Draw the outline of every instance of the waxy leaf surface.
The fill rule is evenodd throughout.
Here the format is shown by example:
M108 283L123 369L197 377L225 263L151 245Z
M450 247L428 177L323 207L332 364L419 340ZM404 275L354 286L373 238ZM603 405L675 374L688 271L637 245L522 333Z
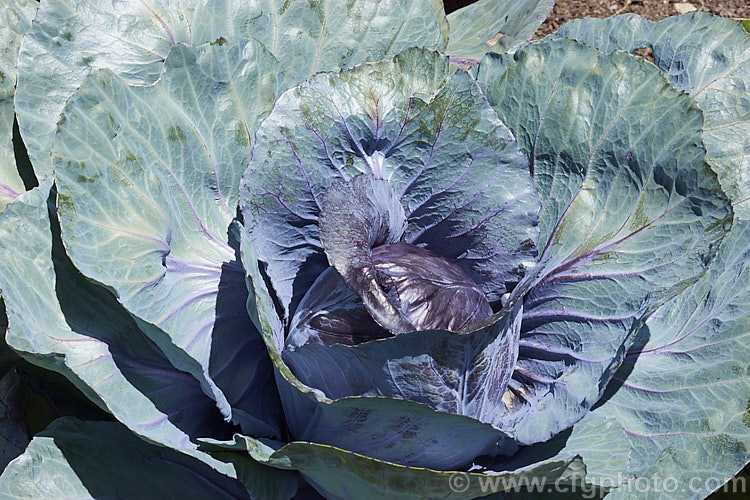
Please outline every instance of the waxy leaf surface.
M200 461L175 450L150 444L133 434L117 422L87 422L68 417L54 421L46 430L34 437L24 454L10 464L0 477L0 494L3 498L46 499L53 498L62 500L108 498L147 498L162 497L235 499L248 497L241 483L219 473Z
M569 22L559 30L558 35L577 40L604 51L623 50L629 52L639 48L652 47L655 64L677 89L685 91L693 97L704 114L703 141L707 151L707 160L716 171L723 188L732 201L737 217L750 219L750 82L750 36L736 21L712 16L701 11L653 22L631 14L604 19L580 19Z
M256 42L224 42L196 48L178 45L171 50L159 82L149 87L132 87L108 70L94 73L79 90L64 110L53 153L63 239L70 257L83 274L113 289L124 307L142 322L144 328L177 368L196 375L206 393L215 399L224 416L256 436L277 436L281 416L268 359L261 340L250 324L245 305L247 296L244 275L229 227L236 213L239 179L247 161L250 136L277 93L280 72L277 61Z
M750 346L750 221L737 220L708 271L696 284L662 307L649 319L612 381L594 414L617 419L633 442L634 449L628 472L646 479L650 487L642 498L687 498L681 491L655 492L655 477L674 477L682 483L694 486L688 498L704 498L744 467L750 458ZM627 498L627 494L613 493L612 498Z
M29 30L38 5L35 0L11 0L6 2L0 12L0 211L8 203L25 190L23 181L18 172L16 162L12 137L15 117L14 102L17 72L16 67L22 36Z
M553 8L555 0L529 0L525 1L503 0L479 0L457 10L448 15L450 30L450 37L446 52L451 55L470 61L478 60L487 52L505 53L511 51L531 38Z
M645 316L698 279L712 259L732 220L731 206L707 162L701 140L702 114L688 96L675 90L654 66L626 53L605 54L574 41L561 39L532 43L513 55L487 56L480 65L478 79L502 120L511 128L528 158L542 198L540 221L540 264L526 283L532 286L525 296L518 366L510 386L505 424L517 432L520 443L542 442L579 420L598 399L623 358Z
M252 2L229 0L158 0L144 1L118 0L109 5L93 0L43 0L32 28L23 43L19 57L19 78L17 105L20 127L37 175L41 179L51 174L52 167L49 156L59 116L66 102L92 70L108 69L133 84L152 84L157 80L170 47L175 44L197 45L232 37L257 39L280 60L289 71L289 86L302 81L317 71L328 71L366 61L378 60L413 46L423 46L442 50L447 42L448 28L441 4L435 0L389 0L380 2L340 0L267 0Z
M241 187L241 207L250 241L267 274L288 320L303 295L328 265L320 240L318 224L324 192L334 183L363 174L388 181L396 193L407 219L403 242L419 245L460 266L490 299L495 302L535 263L538 203L536 190L513 136L499 120L471 76L450 66L447 58L426 50L410 50L392 59L337 73L321 74L281 95L271 115L259 127L256 147Z

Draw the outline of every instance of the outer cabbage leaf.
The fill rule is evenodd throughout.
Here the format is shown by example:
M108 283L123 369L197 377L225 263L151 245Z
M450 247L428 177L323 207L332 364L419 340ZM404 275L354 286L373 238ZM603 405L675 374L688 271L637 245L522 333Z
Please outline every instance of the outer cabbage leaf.
M395 58L337 73L319 75L280 96L272 114L260 126L252 160L241 185L241 205L250 242L268 274L287 321L301 298L328 264L320 242L318 225L323 193L334 183L362 173L389 181L405 211L407 227L402 241L421 246L459 265L493 302L516 283L533 262L536 252L538 198L524 161L510 132L498 119L474 81L466 74L451 67L447 58L425 50L409 50Z
M269 484L289 481L293 479L249 460L228 466L199 451L190 438L225 435L228 430L213 400L203 395L199 382L189 374L174 368L163 354L108 291L84 278L65 255L56 221L48 217L48 195L52 180L46 180L41 186L19 196L0 215L0 259L6 264L0 268L0 284L7 307L9 327L6 337L7 343L31 362L63 374L92 401L108 411L135 433L153 442L196 457L228 477L241 477L248 491L265 491ZM24 234L21 240L13 235Z
M290 82L298 83L316 71L326 71L397 53L410 46L426 46L441 50L445 47L448 29L442 7L436 0L391 0L382 2L335 0L309 2L305 0L268 0L253 2L184 0L116 1L116 9L95 0L43 0L32 28L23 42L19 58L19 80L16 102L20 128L38 178L43 178L51 174L52 167L49 156L58 118L66 102L92 70L108 68L132 84L150 84L156 81L171 45L181 43L198 45L225 37L256 38L272 51L289 70Z
M562 449L553 457L558 459L568 457L577 454L582 458L586 467L586 482L595 486L612 487L617 487L622 480L622 472L627 469L630 462L632 451L632 442L620 423L613 419L606 419L594 414L589 413L571 429L570 434L566 436L558 435L546 444L551 445L565 441ZM528 448L533 451L537 446Z
M527 280L534 286L525 296L518 366L508 392L505 425L518 431L519 442L529 444L545 440L579 420L599 398L646 315L694 282L704 271L731 223L731 207L712 170L705 162L700 132L704 119L689 97L673 89L653 65L626 53L605 54L571 40L548 40L530 45L512 56L487 56L479 66L478 80L503 121L512 129L529 159L542 199L540 248L544 249L536 275Z
M446 46L449 30L442 3L438 0L388 0L376 2L365 0L322 0L318 1L296 0L263 0L250 8L247 17L251 21L241 28L241 35L259 39L284 65L293 81L299 83L318 72L353 66L361 62L377 60L397 54L410 47L424 47L442 50Z
M58 207L65 245L71 258L83 274L113 289L126 309L143 322L144 329L178 368L193 374L219 406L223 415L253 435L274 436L279 433L280 407L272 379L271 366L261 340L249 322L245 306L247 296L243 272L228 230L237 208L239 179L247 161L250 136L277 94L280 70L276 61L258 42L225 41L196 48L177 45L171 50L158 83L150 87L131 87L109 71L95 72L76 93L63 112L53 154L58 190Z
M634 15L625 15L604 19L580 19L569 22L558 31L558 35L575 39L604 51L622 50L629 51L644 47L652 47L654 62L675 87L688 93L694 98L704 115L703 139L707 152L707 160L716 171L722 186L734 204L734 210L739 218L750 219L750 37L737 22L699 12L689 14L652 22Z
M38 5L35 0L8 0L0 11L0 211L9 202L25 190L24 184L17 170L12 139L15 116L13 101L15 93L16 79L16 66L21 38L29 29Z
M632 451L631 441L621 425L614 418L607 419L593 413L589 413L573 427L555 436L546 442L522 448L511 458L489 459L483 456L470 470L479 472L490 470L515 470L542 462L571 460L577 456L581 458L586 468L586 477L574 478L579 492L587 493L596 488L612 489L617 487L627 478L624 474L629 465ZM546 483L542 491L560 496L562 491L554 490L554 484ZM562 483L571 489L573 485Z
M232 441L223 442L212 440L204 440L204 448L217 458L230 461L237 460L237 451L249 453L255 460L278 468L299 470L308 482L329 499L340 499L359 498L366 499L393 498L401 500L425 500L434 498L459 499L471 499L484 496L489 492L510 490L514 484L534 483L551 484L556 482L580 481L586 473L585 466L580 457L575 455L565 458L557 457L540 460L535 464L521 466L516 470L505 472L488 471L484 473L471 473L410 467L377 459L331 446L313 443L295 441L277 449L245 436L235 435Z
M494 452L498 441L505 440L507 436L489 425L468 417L436 411L423 404L404 400L379 397L353 397L333 400L317 389L311 388L298 380L281 358L284 341L284 329L260 270L259 263L247 238L242 239L242 260L248 275L248 284L252 295L247 307L261 331L273 363L290 433L294 439L330 445L378 459L391 461L404 465L448 469L463 466L480 454Z
M86 422L71 418L56 419L46 430L35 436L23 455L12 462L0 477L0 495L4 498L45 499L144 498L219 498L230 499L247 498L247 493L239 482L219 473L200 461L174 450L147 443L131 433L120 424L112 422Z
M750 461L750 342L750 221L737 220L707 273L693 286L659 309L648 321L594 413L613 418L621 423L633 442L634 452L628 471L650 487L640 495L644 498L703 498L723 484ZM683 490L657 492L657 478L673 477L693 489L686 494ZM627 498L625 493L614 492L611 498Z
M186 432L209 433L219 417L218 411L208 398L195 398L201 394L199 384L188 374L174 370L154 344L147 340L132 319L105 290L89 283L79 274L65 256L58 235L54 246L47 209L47 198L51 183L49 179L39 187L20 196L0 214L0 255L5 264L0 270L0 282L7 307L9 327L6 337L8 344L31 361L64 374L93 401L110 412L136 432L156 442L188 452L194 448ZM14 238L14 234L25 234L24 239Z
M449 14L450 37L446 52L462 59L477 60L488 52L502 53L511 51L529 39L550 13L554 5L554 0L528 0L524 1L504 0L479 0Z

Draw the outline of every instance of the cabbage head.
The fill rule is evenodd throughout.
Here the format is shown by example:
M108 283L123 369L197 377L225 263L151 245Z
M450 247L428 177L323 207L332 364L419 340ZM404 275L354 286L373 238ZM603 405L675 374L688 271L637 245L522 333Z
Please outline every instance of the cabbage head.
M0 498L460 499L561 497L570 498L705 498L750 462L750 37L737 22L697 12L653 22L631 15L572 21L542 40L528 41L552 8L553 0L482 0L447 15L438 0L132 1L10 0L0 17L0 308ZM649 47L653 63L631 53Z

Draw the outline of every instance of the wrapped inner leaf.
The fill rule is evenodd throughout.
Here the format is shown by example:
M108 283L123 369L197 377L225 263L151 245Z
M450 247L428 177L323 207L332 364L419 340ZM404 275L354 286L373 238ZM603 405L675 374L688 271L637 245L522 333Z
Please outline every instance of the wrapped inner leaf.
M282 95L258 131L251 160L240 187L240 203L247 236L266 273L287 325L311 285L330 264L337 268L351 288L351 279L359 281L358 294L388 313L388 318L374 318L393 332L414 329L375 284L376 276L369 261L353 261L345 248L341 254L328 239L339 239L349 247L353 234L337 234L336 223L359 213L367 222L359 228L361 241L369 248L401 241L426 249L458 265L493 304L514 287L536 261L538 195L526 161L509 129L502 123L471 76L450 66L448 58L433 52L414 49L391 59L341 72L320 74ZM340 194L342 206L323 214L323 199L333 184L351 180L362 173L393 189L394 195L385 205L404 213L406 227L402 236L394 231L386 242L380 232L393 222L365 212L352 195ZM319 232L327 216L333 221L328 236Z
M440 329L458 331L489 316L493 312L484 294L460 267L425 249L405 243L397 243L392 245L383 245L372 250L373 260L380 284L387 289L397 303L399 308L417 330Z
M375 322L365 308L359 296L347 286L334 268L329 268L320 275L303 299L291 323L290 332L286 340L286 349L292 349L308 343L327 345L340 344L347 345L354 345L371 340L388 337L390 333Z
M396 194L388 182L365 175L358 175L349 182L337 182L327 190L323 199L319 220L320 239L330 264L338 270L347 285L359 294L368 311L378 324L395 333L400 333L416 329L394 302L393 298L388 296L379 281L372 256L372 247L382 244L399 241L405 227L405 216Z
M335 182L324 194L320 218L320 239L330 263L338 270L346 284L360 296L366 310L378 324L395 333L418 330L441 329L457 331L490 315L492 311L485 295L460 267L425 249L398 241L405 229L405 216L396 194L388 182L365 175L358 175L349 182Z

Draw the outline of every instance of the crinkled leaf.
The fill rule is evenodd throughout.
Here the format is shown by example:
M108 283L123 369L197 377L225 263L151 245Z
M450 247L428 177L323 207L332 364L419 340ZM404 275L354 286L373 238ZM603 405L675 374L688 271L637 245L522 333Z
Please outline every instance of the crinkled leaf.
M378 276L378 283L393 296L392 300L413 327L406 331L439 329L454 332L462 331L473 326L491 315L493 311L485 293L467 275L460 266L424 248L403 242L375 247L372 253L374 269Z
M434 498L457 499L471 499L484 496L489 492L510 490L515 485L536 482L543 484L580 480L585 474L585 466L580 457L546 459L510 472L471 473L410 467L373 458L339 448L322 444L294 441L277 450L247 436L235 435L233 440L228 442L210 441L204 445L215 457L232 461L237 453L228 453L223 450L245 451L257 460L279 468L299 470L308 482L328 499L370 499L425 500Z
M622 50L629 51L644 47L652 47L654 62L675 87L688 93L694 98L704 115L703 139L707 152L707 160L716 171L723 188L734 204L735 214L744 219L750 218L750 118L750 37L737 22L699 12L652 22L634 15L625 15L604 19L582 19L569 22L558 31L559 35L575 39L604 51Z
M282 95L271 114L260 127L254 155L241 186L241 206L251 243L266 272L288 320L297 303L328 264L320 244L318 224L322 195L333 182L348 180L362 173L387 180L397 193L408 222L403 242L419 245L459 265L493 302L518 281L536 254L538 199L524 160L507 128L500 122L474 81L464 71L454 72L446 58L424 50L410 50L393 59L365 65L335 74L321 74Z
M35 0L7 0L0 11L0 211L9 202L25 190L24 184L17 170L12 138L15 113L13 102L15 93L16 79L16 65L22 36L29 30L38 5Z
M97 69L110 69L132 84L151 84L159 77L162 64L172 44L181 43L198 45L225 37L256 38L277 56L288 70L291 84L300 82L316 71L326 71L384 57L414 46L425 46L441 50L445 47L448 29L442 7L436 0L394 0L387 2L336 0L265 0L256 2L180 0L119 1L116 9L95 0L43 0L34 25L23 43L19 57L19 83L16 103L20 126L38 177L43 178L51 174L51 165L49 157L58 118L66 102L90 72Z
M425 47L441 50L446 46L449 30L441 2L437 0L390 0L383 2L375 2L367 0L263 0L250 9L257 17L253 16L248 26L241 28L243 35L258 39L284 63L294 81L299 83L318 72L353 66L364 61L373 61L397 54L410 47Z
M605 54L570 40L549 40L529 45L512 56L487 56L480 65L478 79L502 120L512 129L529 158L542 199L540 248L544 249L531 289L525 297L518 366L511 382L504 424L516 430L521 444L543 441L579 420L596 401L621 361L644 315L687 287L703 273L731 222L731 207L710 167L705 162L700 136L703 117L690 98L672 88L654 66L626 53Z
M486 52L508 53L529 39L546 18L554 6L554 0L479 0L449 14L450 37L446 52L451 55L470 60L479 60Z
M633 441L634 449L629 472L653 484L653 477L675 477L681 484L694 486L689 498L703 498L743 468L750 460L750 342L750 221L737 220L710 269L697 283L660 309L650 318L622 366L613 379L595 413L618 420ZM688 498L679 491L666 495L651 490L642 493L642 498ZM613 493L612 498L627 498L626 494Z
M435 411L424 404L397 399L378 397L357 397L332 400L318 390L305 385L296 378L281 358L284 341L283 325L259 268L259 263L246 237L242 239L242 260L248 275L248 285L251 291L249 310L258 312L253 318L258 324L277 372L277 380L289 430L294 439L327 444L380 459L393 461L401 464L442 469L459 467L471 461L476 455L495 452L496 443L507 436L491 426L468 417Z
M113 289L124 306L144 323L144 328L177 368L191 373L200 380L205 392L215 399L223 414L252 435L277 435L280 409L271 377L271 367L260 338L250 324L245 305L247 294L241 265L231 242L230 226L236 211L240 176L247 162L249 137L278 92L279 65L258 42L228 41L197 47L173 46L158 84L150 87L131 87L108 70L94 73L68 103L62 116L53 155L59 195L58 202L63 238L72 261L85 275Z
M45 499L142 498L220 498L229 499L248 498L241 483L219 473L200 461L174 450L146 443L117 422L86 422L71 418L63 418L55 421L43 432L34 437L26 451L9 465L0 478L0 498Z
M423 403L441 412L468 416L492 425L503 407L502 398L516 362L522 308L520 302L509 314L488 326L460 334L443 331L417 331L354 346L336 345L329 346L310 344L284 351L282 358L300 381L306 385L321 390L332 400L353 396L381 396ZM516 451L514 447L506 444L505 453Z

